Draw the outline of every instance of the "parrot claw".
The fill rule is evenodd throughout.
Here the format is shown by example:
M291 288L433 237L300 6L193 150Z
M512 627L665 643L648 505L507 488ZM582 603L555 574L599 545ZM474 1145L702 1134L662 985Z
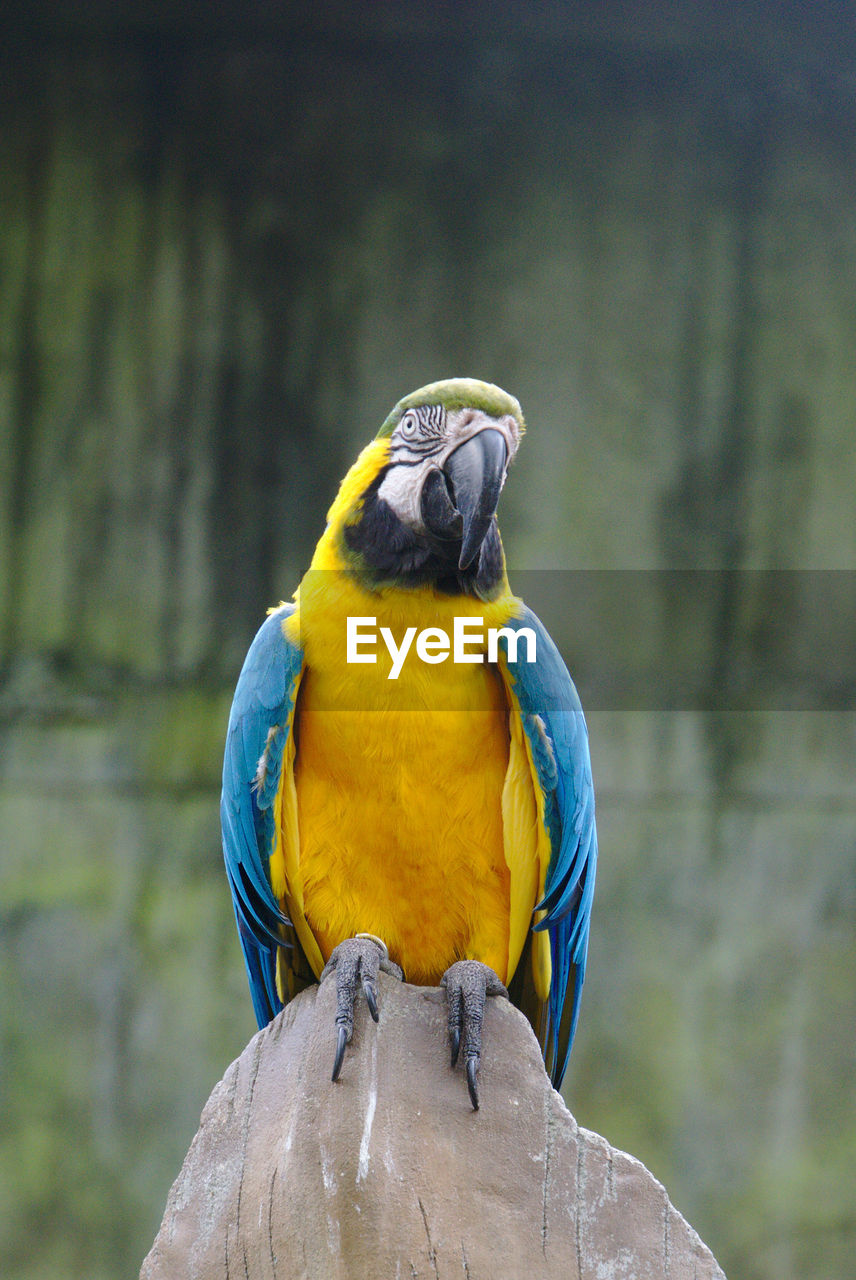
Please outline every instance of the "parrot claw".
M371 1017L376 1024L379 1020L379 1013L378 1009L376 987L368 980L364 976L362 984L363 990Z
M477 1056L472 1056L467 1059L466 1067L466 1071L468 1090L473 1109L478 1111L479 1107L479 1101L477 1085L477 1072L479 1060Z
M332 1082L337 1082L344 1056L345 1048L348 1041L348 1035L347 1028L343 1025L339 1025L338 1030L336 1053L331 1078Z
M443 976L442 985L446 988L448 1005L448 1027L451 1046L451 1066L455 1067L463 1043L468 1090L473 1109L479 1110L477 1075L480 1061L482 1025L486 998L490 996L508 996L508 992L495 973L489 966L474 960L465 960L454 963Z
M454 1068L457 1063L459 1054L461 1039L461 1033L460 1024L452 1028L451 1025L449 1031L451 1043L451 1067Z
M337 1041L331 1080L337 1082L342 1066L346 1047L352 1038L354 1025L354 1005L359 987L363 990L371 1017L376 1024L379 1019L377 992L377 976L381 970L403 980L403 973L399 966L389 960L387 949L381 939L369 934L359 934L342 942L334 949L321 974L321 982L335 971L337 990Z

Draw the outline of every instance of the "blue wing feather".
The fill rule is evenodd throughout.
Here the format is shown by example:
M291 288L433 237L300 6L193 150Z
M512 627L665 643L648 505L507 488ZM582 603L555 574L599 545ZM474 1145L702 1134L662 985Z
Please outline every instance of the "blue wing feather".
M276 990L276 951L283 943L281 927L288 924L270 887L269 862L274 836L273 804L279 784L284 748L303 660L302 649L286 640L281 624L294 611L294 605L285 605L271 614L259 630L249 650L239 678L231 709L224 757L221 815L224 858L258 1026L263 1027L283 1007ZM266 769L259 778L259 762L264 754Z
M584 982L597 854L594 800L587 728L578 695L555 644L536 615L524 605L520 625L531 628L536 638L536 661L528 662L524 644L514 661L508 659L507 638L501 638L520 711L545 801L545 818L552 845L543 898L536 908L547 912L535 929L549 931L553 975L549 994L547 1038L554 1085L559 1088L567 1066L579 1014L580 996Z

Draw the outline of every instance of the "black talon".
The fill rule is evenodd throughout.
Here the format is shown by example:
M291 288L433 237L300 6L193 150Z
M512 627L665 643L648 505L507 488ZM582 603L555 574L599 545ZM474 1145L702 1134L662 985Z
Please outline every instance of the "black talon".
M348 1035L347 1028L343 1025L339 1025L338 1034L337 1045L331 1079L335 1083L338 1079L341 1067L343 1062L345 1049L348 1039Z
M456 1066L459 1054L461 1039L461 1031L459 1025L452 1029L450 1027L451 1051L451 1065L453 1069Z
M479 1060L476 1056L467 1057L466 1068L467 1082L470 1099L474 1110L479 1110L479 1101L477 1085L477 1071Z
M368 1007L372 1018L376 1024L379 1020L379 1015L376 995L376 991L373 984L364 978L362 985Z

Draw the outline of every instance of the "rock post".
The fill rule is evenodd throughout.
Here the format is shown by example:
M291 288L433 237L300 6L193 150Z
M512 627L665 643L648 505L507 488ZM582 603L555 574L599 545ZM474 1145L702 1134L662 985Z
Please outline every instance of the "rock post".
M443 990L408 986L381 974L379 1025L372 1025L362 999L339 1083L329 1081L334 1048L335 989L332 982L308 989L250 1043L213 1091L168 1202L160 1230L142 1268L141 1280L226 1280L239 1277L254 1280L413 1280L606 1280L622 1277L710 1280L724 1276L709 1250L671 1204L664 1189L639 1162L576 1124L544 1072L538 1044L525 1018L505 1000L490 1000L486 1012L480 1112L471 1111L462 1070L449 1069Z

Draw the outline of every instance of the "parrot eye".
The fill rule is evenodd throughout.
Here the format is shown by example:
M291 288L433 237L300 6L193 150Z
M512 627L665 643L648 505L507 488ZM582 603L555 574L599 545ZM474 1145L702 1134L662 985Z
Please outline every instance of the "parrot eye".
M416 414L409 410L402 419L399 428L402 435L406 438L411 438L415 435L418 425L418 420Z

